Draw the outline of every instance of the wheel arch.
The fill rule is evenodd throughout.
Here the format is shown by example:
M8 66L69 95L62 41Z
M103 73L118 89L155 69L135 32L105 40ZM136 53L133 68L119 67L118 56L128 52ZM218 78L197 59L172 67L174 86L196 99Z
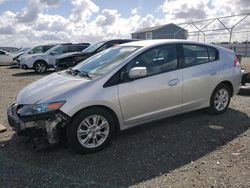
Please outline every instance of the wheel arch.
M71 118L71 119L75 119L73 118L75 117L80 113L83 111L94 108L100 108L105 110L109 112L113 118L115 122L115 130L116 132L121 130L120 122L118 117L114 110L109 107L108 107L104 105L90 105L92 106L88 106L81 109L74 114Z
M35 65L35 64L39 62L44 62L48 67L48 63L43 59L38 59L36 60L35 60L33 64L33 69Z
M215 87L217 87L222 84L226 85L229 89L230 91L230 96L232 97L234 93L234 89L233 85L230 81L226 80L221 82Z

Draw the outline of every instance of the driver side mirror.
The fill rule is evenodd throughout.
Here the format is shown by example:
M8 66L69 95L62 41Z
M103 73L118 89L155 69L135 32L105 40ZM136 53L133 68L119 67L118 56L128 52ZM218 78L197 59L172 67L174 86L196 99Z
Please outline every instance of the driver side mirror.
M147 76L147 68L145 67L135 67L131 69L130 69L128 77L131 79L135 79L145 77Z

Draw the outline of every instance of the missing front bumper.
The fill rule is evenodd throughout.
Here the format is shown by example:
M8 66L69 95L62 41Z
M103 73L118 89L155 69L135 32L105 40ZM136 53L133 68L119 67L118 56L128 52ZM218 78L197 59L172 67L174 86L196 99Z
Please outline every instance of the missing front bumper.
M36 115L21 117L17 114L18 106L17 104L13 104L11 105L10 105L7 111L8 121L10 126L14 128L14 129L18 134L19 135L23 135L31 137L33 139L42 138L46 138L49 143L52 144L58 143L60 138L60 130L68 123L69 119L69 117L65 114L59 110L49 113L47 113Z

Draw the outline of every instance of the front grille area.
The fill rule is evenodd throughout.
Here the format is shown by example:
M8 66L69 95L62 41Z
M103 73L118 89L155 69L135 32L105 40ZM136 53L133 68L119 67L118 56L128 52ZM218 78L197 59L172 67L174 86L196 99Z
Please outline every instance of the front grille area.
M15 113L20 117L19 110L20 109L24 106L22 105L17 105L15 109Z

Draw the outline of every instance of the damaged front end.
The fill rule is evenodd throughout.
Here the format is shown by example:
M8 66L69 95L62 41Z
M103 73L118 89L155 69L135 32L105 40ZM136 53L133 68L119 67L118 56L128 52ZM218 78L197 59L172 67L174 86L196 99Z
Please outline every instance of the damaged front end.
M34 148L41 143L45 143L44 141L50 144L55 144L59 142L60 134L61 129L69 122L69 118L66 114L58 109L65 103L63 102L56 102L58 103L53 103L34 105L22 105L14 104L10 105L7 111L8 121L11 127L13 127L16 132L20 135L28 136L32 141Z

